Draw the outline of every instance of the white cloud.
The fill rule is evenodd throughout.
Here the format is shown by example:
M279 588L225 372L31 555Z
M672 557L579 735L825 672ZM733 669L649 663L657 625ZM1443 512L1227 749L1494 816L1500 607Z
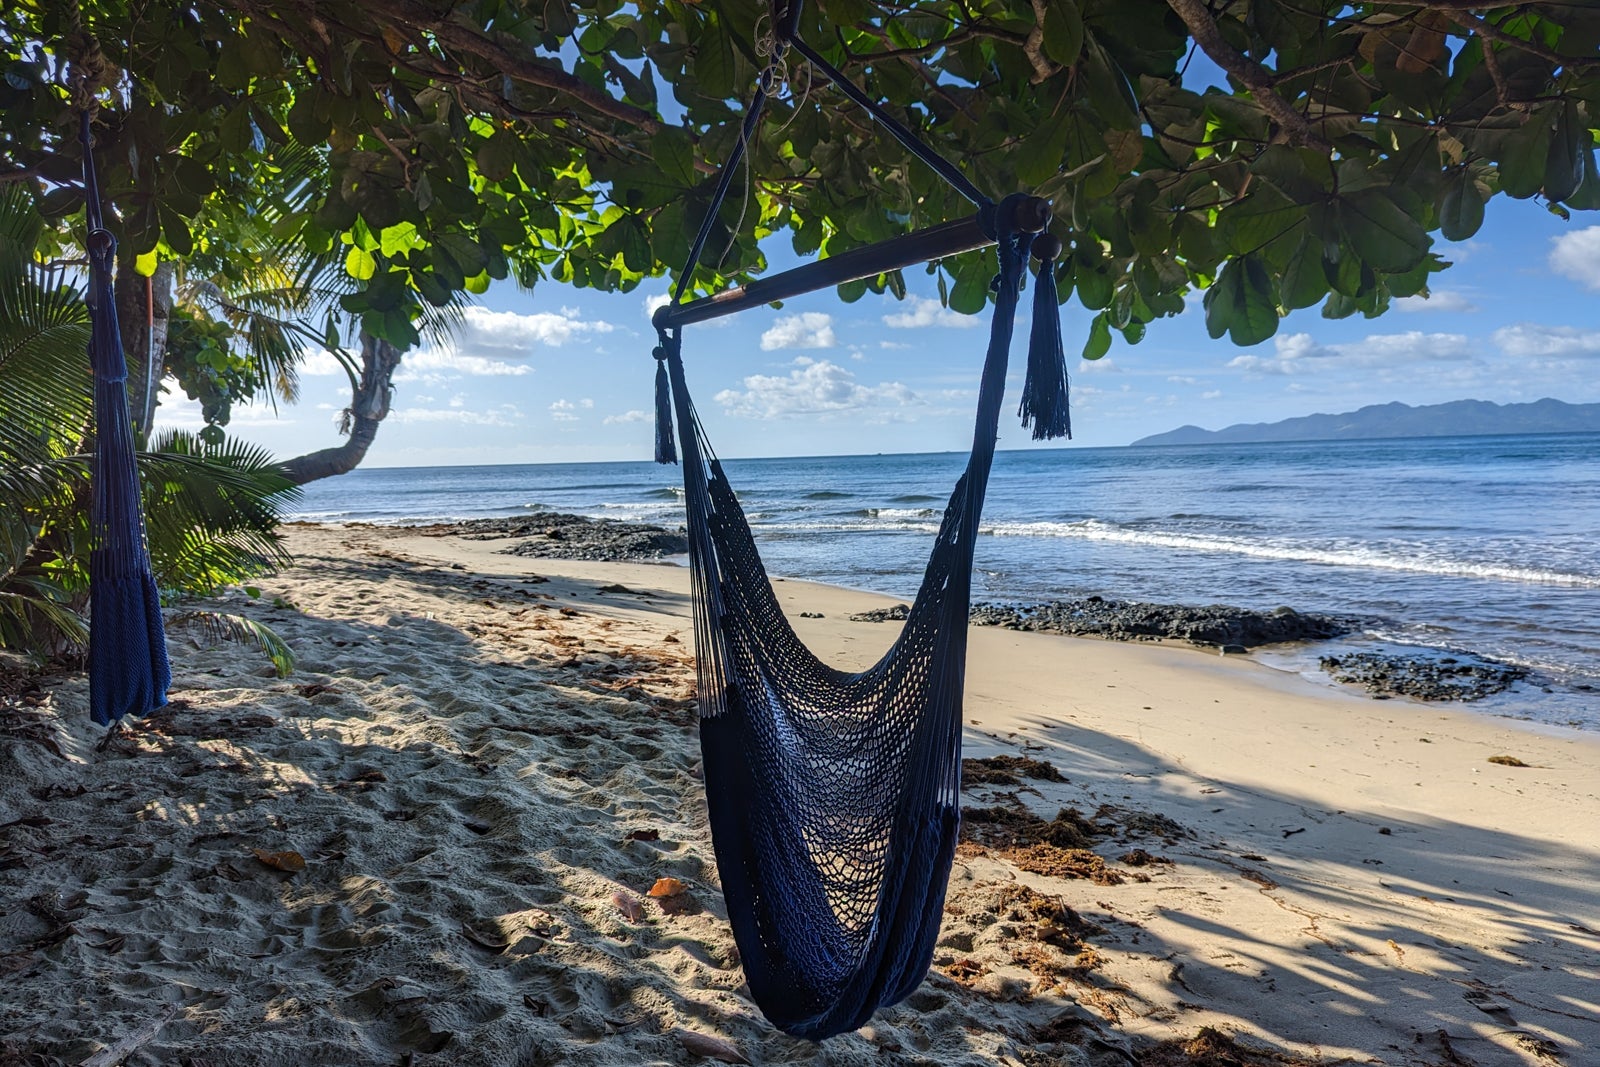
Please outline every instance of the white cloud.
M551 416L557 422L572 422L577 421L582 417L575 413L576 405L565 399L558 399L549 405Z
M1472 313L1479 310L1478 304L1459 290L1435 290L1426 297L1420 295L1400 298L1393 302L1393 308L1397 311L1408 313L1439 312Z
M593 409L595 405L592 398L585 398L578 400L579 407L586 409Z
M1360 367L1389 366L1405 363L1460 361L1474 359L1467 336L1461 334L1410 331L1400 334L1372 335L1359 342L1328 345L1320 344L1307 333L1280 335L1274 341L1276 352L1274 356L1239 355L1228 362L1227 367L1249 373L1287 375L1304 373L1335 365Z
M652 318L658 309L672 302L670 293L646 294L643 300L644 313L647 320Z
M716 394L715 399L731 415L754 418L771 418L832 413L876 407L900 407L920 403L916 394L900 382L888 382L869 387L858 383L851 372L830 361L810 361L802 358L786 377L755 375L744 378L744 391L725 390Z
M1220 390L1212 390L1201 393L1201 399L1210 400L1220 398L1224 393Z
M535 345L559 347L579 335L611 333L616 327L604 320L583 320L577 308L563 307L558 313L544 312L526 314L493 311L479 307L467 307L463 314L463 324L457 332L454 348L472 351L484 349L523 353Z
M1493 335L1494 343L1507 355L1518 358L1587 357L1600 356L1600 330L1587 330L1576 327L1524 323L1498 329Z
M946 308L936 299L914 296L909 296L905 302L910 310L883 315L883 323L892 328L919 328L933 326L961 328L973 328L981 324L978 316L963 315Z
M1166 379L1169 383L1195 386L1200 384L1198 380L1189 376L1184 376L1172 375Z
M483 377L525 376L533 371L525 362L536 346L559 347L576 338L612 332L616 327L607 321L583 319L576 308L564 307L555 312L525 314L493 311L479 307L465 308L462 324L448 341L406 354L394 380L398 382L421 382L435 386L464 376Z
M761 337L760 346L765 351L788 349L823 349L835 347L837 343L832 326L832 317L826 313L814 312L804 312L796 315L780 317Z
M508 362L480 356L463 354L454 348L429 347L408 353L403 357L401 366L394 376L396 383L418 381L433 385L457 379L463 375L479 377L524 376L532 373L532 368L525 364Z
M602 421L606 425L639 423L650 422L654 417L652 413L642 410L634 409L619 415L609 415L604 417Z
M513 405L506 404L486 411L472 411L461 408L411 408L394 410L389 417L400 423L431 423L452 422L482 426L509 426L522 417L522 413Z
M346 371L333 354L324 349L303 349L298 367L300 376L320 377L325 376L344 376Z
M904 350L911 349L913 346L907 343L884 340L882 340L877 343L881 349L890 350Z
M1550 267L1558 273L1577 282L1590 290L1600 292L1600 224L1572 232L1553 239L1549 260Z

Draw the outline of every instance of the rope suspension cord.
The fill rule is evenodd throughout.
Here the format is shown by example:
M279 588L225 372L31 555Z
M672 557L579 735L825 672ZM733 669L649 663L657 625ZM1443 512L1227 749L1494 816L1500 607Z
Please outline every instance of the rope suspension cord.
M977 188L955 165L928 146L913 132L864 92L797 35L790 38L787 43L819 70L853 102L862 107L904 147L943 178L954 189L981 209L993 209L994 203Z

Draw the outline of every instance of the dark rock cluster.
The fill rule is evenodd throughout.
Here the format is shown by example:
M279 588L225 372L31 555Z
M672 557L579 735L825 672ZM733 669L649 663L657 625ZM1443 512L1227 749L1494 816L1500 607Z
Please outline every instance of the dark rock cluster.
M1400 695L1427 701L1457 700L1474 701L1500 692L1528 676L1528 671L1520 666L1464 655L1440 655L1430 650L1419 649L1402 652L1369 651L1322 657L1319 664L1337 682L1359 687L1376 696Z
M1238 651L1262 645L1330 638L1347 634L1360 627L1360 620L1300 612L1284 606L1267 613L1223 605L1191 606L1110 600L1093 595L1087 598L1021 607L989 604L974 605L971 615L972 624L1079 636L1094 636L1114 640L1183 640L1192 644Z
M688 552L687 536L682 532L652 525L551 512L538 512L527 516L473 520L422 527L420 532L436 536L457 536L477 540L518 539L505 552L523 557L608 561L656 560Z

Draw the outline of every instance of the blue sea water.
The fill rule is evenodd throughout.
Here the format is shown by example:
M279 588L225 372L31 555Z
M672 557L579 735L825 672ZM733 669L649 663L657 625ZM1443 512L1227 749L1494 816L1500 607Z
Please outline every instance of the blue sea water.
M996 457L977 556L974 599L1023 602L1084 595L1349 613L1380 620L1357 643L1389 642L1474 652L1532 667L1540 681L1479 706L1549 722L1600 726L1600 434L1569 434L1001 452ZM946 498L966 460L962 453L726 461L725 466L757 535L769 572L911 597L914 593ZM682 518L677 468L641 462L362 470L308 487L296 518L324 522L403 523L524 514L539 508L676 525Z

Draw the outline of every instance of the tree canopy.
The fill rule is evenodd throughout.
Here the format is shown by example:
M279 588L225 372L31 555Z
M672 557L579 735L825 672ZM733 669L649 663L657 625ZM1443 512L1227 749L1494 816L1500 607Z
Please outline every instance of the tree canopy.
M128 266L148 274L159 260L206 257L220 278L243 278L290 243L340 264L349 284L327 307L330 340L354 324L401 349L415 343L423 307L449 305L503 277L625 290L682 263L758 72L773 59L766 5L752 0L226 0L17 0L0 13L0 182L32 181L46 215L63 220L79 210L79 158L67 66L101 70L96 148ZM1250 345L1272 336L1283 313L1320 304L1324 316L1380 315L1392 298L1420 293L1445 262L1433 237L1470 238L1493 195L1542 199L1552 212L1600 208L1595 146L1600 117L1600 7L1590 2L1490 4L1459 0L811 0L799 25L805 38L994 196L1025 188L1052 199L1067 251L1058 267L1060 293L1092 311L1084 355L1103 356L1115 331L1136 343L1152 320L1181 311L1184 292L1201 287L1211 335ZM782 63L788 89L772 106L694 285L700 291L765 268L761 241L781 233L799 254L834 253L966 212L958 197L791 57ZM986 302L991 265L970 254L938 267L940 290L953 308L972 313ZM905 286L891 274L842 288L844 299Z

